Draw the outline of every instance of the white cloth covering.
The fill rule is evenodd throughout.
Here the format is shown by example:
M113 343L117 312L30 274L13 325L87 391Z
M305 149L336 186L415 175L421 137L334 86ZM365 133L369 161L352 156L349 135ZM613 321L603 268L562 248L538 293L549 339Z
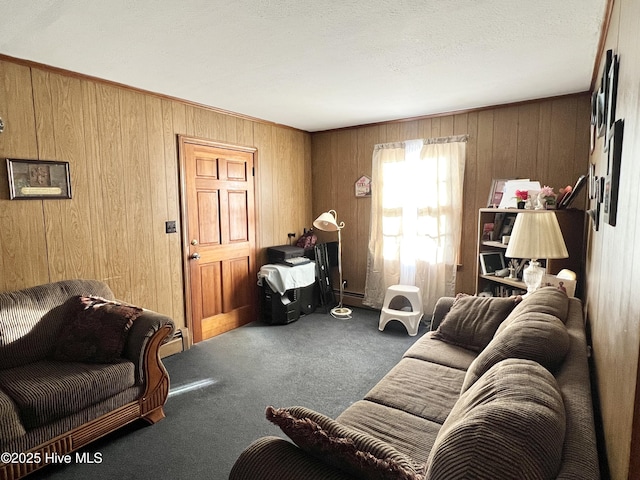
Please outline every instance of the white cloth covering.
M271 289L282 295L288 290L295 288L300 288L308 286L315 282L315 263L311 262L303 265L289 266L274 264L269 264L262 266L258 274L258 284L262 286L262 279L266 280Z

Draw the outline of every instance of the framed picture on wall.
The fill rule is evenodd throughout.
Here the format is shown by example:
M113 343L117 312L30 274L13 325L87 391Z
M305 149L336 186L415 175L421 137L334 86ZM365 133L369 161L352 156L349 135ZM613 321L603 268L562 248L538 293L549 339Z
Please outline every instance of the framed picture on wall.
M606 141L606 137L608 134L608 126L607 122L609 113L608 114L609 107L608 103L609 97L609 70L610 70L613 58L613 50L607 50L606 54L605 63L602 74L599 95L601 95L602 109L598 133L598 137L605 136L605 141L603 147L605 153L608 149L608 142Z
M605 181L604 206L605 222L612 226L616 225L618 205L618 193L620 177L621 160L623 136L624 124L624 120L619 120L614 123L613 132L609 154L610 160L610 171Z
M607 132L607 111L608 89L609 84L608 79L608 73L611 65L613 54L613 50L608 50L606 53L605 62L598 91L597 112L597 136L600 137L605 136ZM606 140L604 146L605 152L608 147Z
M619 64L618 55L613 55L610 67L608 73L608 86L607 93L608 91L607 108L607 129L609 137L612 133L612 128L615 121L618 77Z
M71 186L69 166L69 162L36 160L6 159L9 184L10 199L71 199Z

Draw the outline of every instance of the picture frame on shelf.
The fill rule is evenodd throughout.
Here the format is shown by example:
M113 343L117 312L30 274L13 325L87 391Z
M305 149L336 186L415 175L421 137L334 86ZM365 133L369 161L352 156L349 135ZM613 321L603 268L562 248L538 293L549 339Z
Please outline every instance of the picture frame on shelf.
M516 215L514 214L506 214L502 223L500 234L498 238L500 240L505 236L511 235L515 223Z
M71 182L69 166L69 162L59 161L14 159L6 158L9 187L9 196L11 200L46 199L72 199Z
M558 209L568 208L578 195L584 186L587 181L587 175L581 175L577 180L574 186L569 193L562 197L557 205Z
M500 205L503 195L505 183L510 179L493 179L487 203L487 208L496 208Z
M481 252L479 256L481 271L482 275L495 275L495 271L504 270L506 266L504 257L503 252Z
M567 294L568 297L574 297L576 289L577 280L572 280L564 278L558 278L556 275L546 274L543 277L541 284L541 287L549 286L553 286Z

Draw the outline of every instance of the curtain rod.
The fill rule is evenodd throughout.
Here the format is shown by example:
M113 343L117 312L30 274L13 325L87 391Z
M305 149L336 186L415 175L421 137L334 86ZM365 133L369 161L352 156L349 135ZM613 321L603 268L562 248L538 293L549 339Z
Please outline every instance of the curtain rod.
M400 148L404 147L408 143L422 141L423 145L430 144L442 144L446 143L467 142L469 137L468 133L461 135L420 139L410 140L399 142L395 142L380 144L376 144L373 149L392 148Z

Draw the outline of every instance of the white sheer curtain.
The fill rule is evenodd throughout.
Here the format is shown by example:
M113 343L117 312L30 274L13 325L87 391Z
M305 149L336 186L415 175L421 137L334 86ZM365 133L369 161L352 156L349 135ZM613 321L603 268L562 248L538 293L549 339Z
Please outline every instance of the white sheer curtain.
M438 298L455 294L456 271L461 238L462 216L462 192L465 162L467 135L423 140L415 140L398 143L376 145L373 152L371 228L368 249L368 257L364 304L381 309L387 287L396 284L414 285L421 288L425 313L431 312Z

